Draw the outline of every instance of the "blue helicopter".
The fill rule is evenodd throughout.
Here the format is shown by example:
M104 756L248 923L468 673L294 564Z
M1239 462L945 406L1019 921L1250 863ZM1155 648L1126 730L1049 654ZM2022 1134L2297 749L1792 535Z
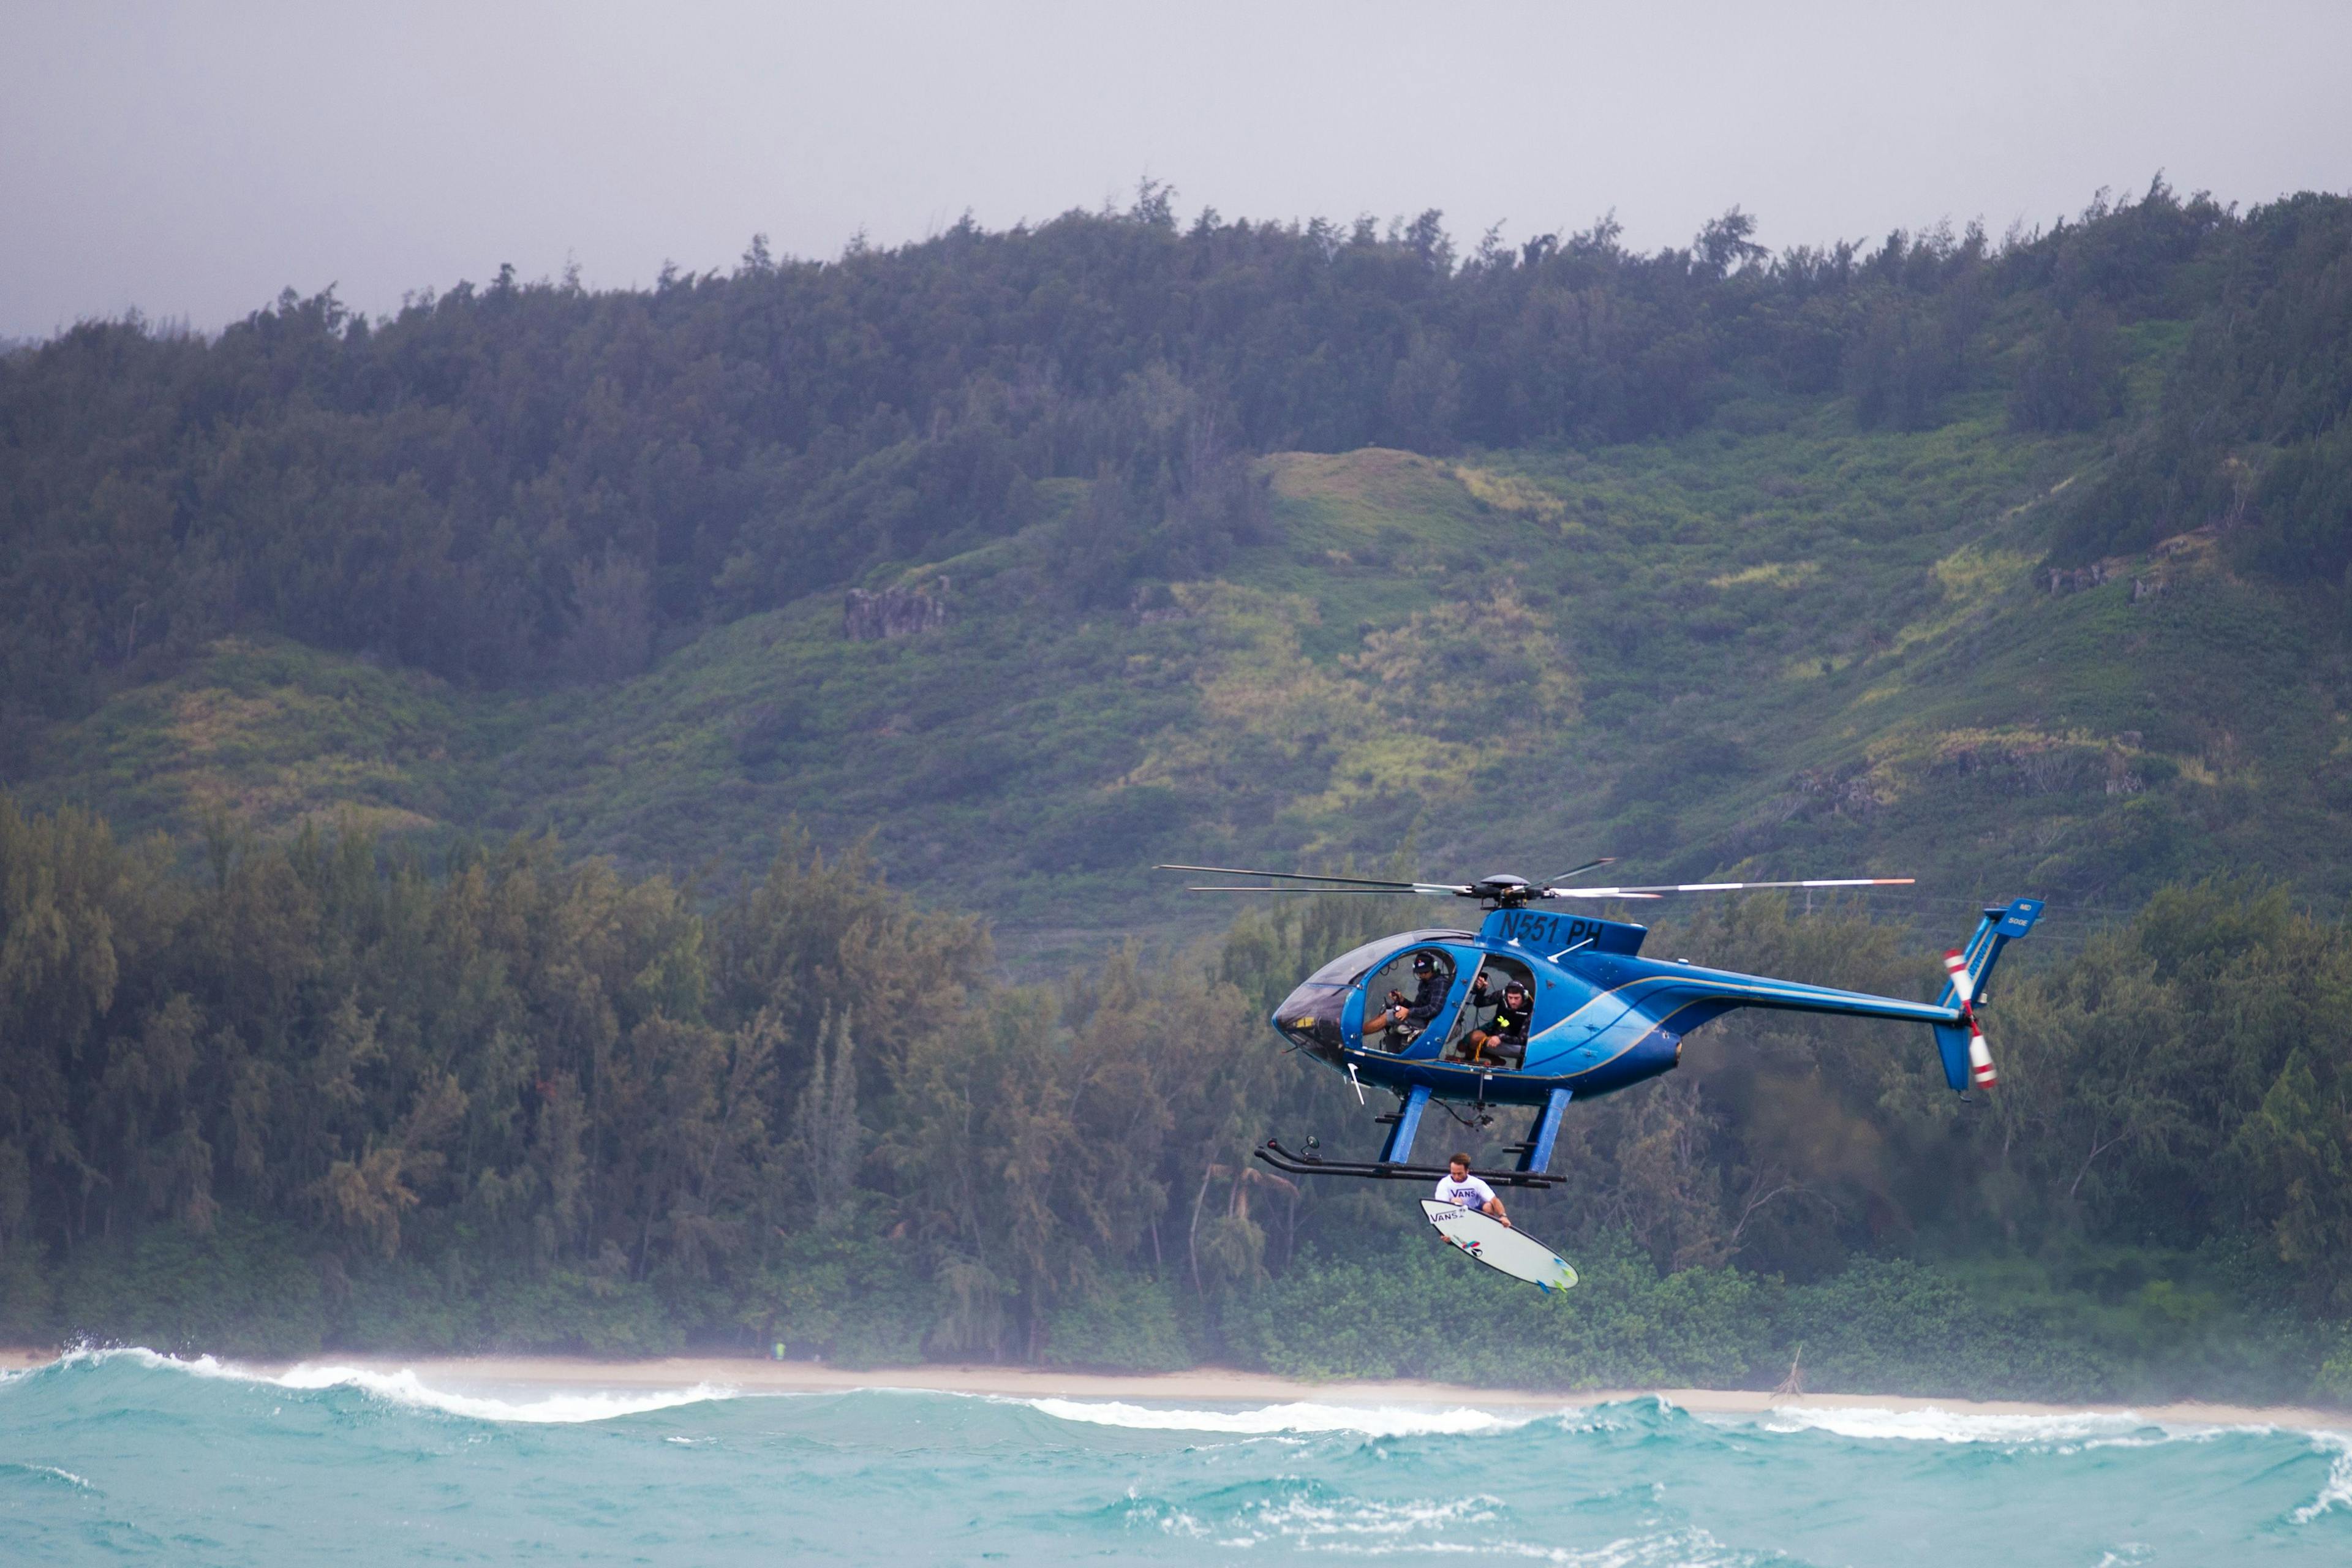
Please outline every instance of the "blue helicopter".
M1513 1169L1475 1172L1491 1184L1544 1188L1559 1181L1547 1173L1568 1104L1621 1089L1674 1069L1688 1034L1736 1008L1756 1007L1921 1023L1932 1029L1948 1086L1961 1094L1998 1080L1975 1011L2006 943L2032 931L2044 901L2026 897L1986 908L1968 944L1945 954L1946 982L1933 1005L1642 957L1644 925L1528 907L1544 901L1648 900L1672 895L1765 889L1832 889L1909 885L1909 877L1608 887L1556 885L1614 862L1601 858L1538 885L1508 874L1458 885L1173 864L1158 869L1268 879L1266 883L1197 885L1187 890L1218 893L1410 895L1469 899L1487 911L1477 931L1435 927L1396 933L1340 954L1307 977L1280 1004L1270 1022L1295 1047L1345 1072L1361 1100L1367 1085L1394 1092L1399 1109L1377 1119L1390 1128L1379 1159L1366 1162L1323 1159L1313 1138L1297 1153L1271 1138L1256 1156L1287 1173L1431 1180L1444 1168L1411 1163L1423 1116L1433 1101L1469 1105L1481 1126L1493 1105L1538 1108Z

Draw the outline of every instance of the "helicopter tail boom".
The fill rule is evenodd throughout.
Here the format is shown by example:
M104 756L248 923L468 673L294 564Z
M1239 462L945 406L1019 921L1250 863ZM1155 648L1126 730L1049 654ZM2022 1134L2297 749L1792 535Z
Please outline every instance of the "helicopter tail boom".
M1985 1002L1992 971L2008 942L2029 932L2043 910L2042 900L2021 899L1985 909L1969 943L1946 958L1949 976L1937 1001L1931 1004L1676 964L1617 988L1614 994L1638 1001L1658 1026L1680 1037L1735 1007L1778 1009L1927 1024L1932 1028L1948 1083L1956 1091L1993 1087L1998 1079L1975 1010Z

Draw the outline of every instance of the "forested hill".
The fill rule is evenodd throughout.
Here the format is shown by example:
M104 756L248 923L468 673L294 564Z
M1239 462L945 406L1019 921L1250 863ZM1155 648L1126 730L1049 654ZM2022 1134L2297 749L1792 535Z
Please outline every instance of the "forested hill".
M9 780L37 802L87 801L130 827L192 827L217 810L268 834L344 810L386 832L550 828L630 864L753 874L787 817L837 843L871 828L893 873L996 918L1020 952L1065 952L1138 889L1137 862L1164 853L1386 858L1408 839L1431 867L1538 864L1612 850L1643 870L1916 868L1937 882L1939 912L2019 885L2120 907L2166 879L2233 863L2344 894L2343 569L2352 552L2352 202L2303 195L2239 214L2158 184L2140 196L2002 243L1947 228L1766 256L1736 210L1681 249L1632 253L1611 226L1458 251L1433 215L1388 227L1181 220L1152 188L1129 210L801 262L751 249L736 270L618 293L499 277L419 300L384 321L292 297L209 340L97 322L0 358L0 710ZM902 637L845 638L845 593L894 593Z
M499 276L371 321L291 297L211 340L97 322L0 361L0 1338L94 1334L203 1348L725 1347L1165 1367L1209 1357L1306 1373L1418 1373L1590 1386L1778 1381L1801 1346L1813 1387L2135 1398L2179 1393L2352 1399L2351 668L2352 200L2302 195L2239 214L2161 185L2000 244L1947 229L1768 257L1736 211L1677 250L1630 253L1611 226L1459 254L1440 226L1181 224L1154 188L1129 211L789 262L607 294ZM1843 1021L1738 1015L1695 1037L1683 1071L1575 1113L1529 1224L1573 1253L1587 1284L1568 1297L1500 1296L1353 1183L1297 1189L1246 1158L1269 1131L1369 1143L1368 1108L1277 1044L1263 1018L1307 967L1428 910L1334 897L1243 915L1143 896L1152 858L1264 858L1543 875L1601 852L1634 871L1917 872L1867 909L1757 900L1663 913L1654 949L1828 984L1922 995L1979 895L2049 896L1991 1014L2001 1090L1958 1105L1918 1040ZM1464 1131L1489 1158L1522 1127Z

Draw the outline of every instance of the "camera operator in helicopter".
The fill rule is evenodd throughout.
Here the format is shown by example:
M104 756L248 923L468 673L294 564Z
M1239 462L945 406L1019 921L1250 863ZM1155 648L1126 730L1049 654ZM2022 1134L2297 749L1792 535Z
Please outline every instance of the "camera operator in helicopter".
M1471 1031L1463 1044L1465 1061L1475 1066L1518 1066L1524 1059L1528 1047L1531 996L1528 985L1515 975L1507 979L1498 996L1488 991L1488 976L1483 970L1475 980L1468 1006L1474 1010L1492 1006L1496 1012L1483 1026Z

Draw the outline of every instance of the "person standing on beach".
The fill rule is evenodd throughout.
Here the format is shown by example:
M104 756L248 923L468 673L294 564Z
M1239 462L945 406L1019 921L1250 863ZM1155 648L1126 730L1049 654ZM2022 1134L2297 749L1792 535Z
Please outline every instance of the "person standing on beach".
M1450 1159L1448 1173L1438 1180L1434 1194L1438 1202L1486 1215L1508 1228L1513 1227L1502 1203L1491 1187L1481 1179L1470 1173L1470 1159L1466 1153L1457 1152Z

